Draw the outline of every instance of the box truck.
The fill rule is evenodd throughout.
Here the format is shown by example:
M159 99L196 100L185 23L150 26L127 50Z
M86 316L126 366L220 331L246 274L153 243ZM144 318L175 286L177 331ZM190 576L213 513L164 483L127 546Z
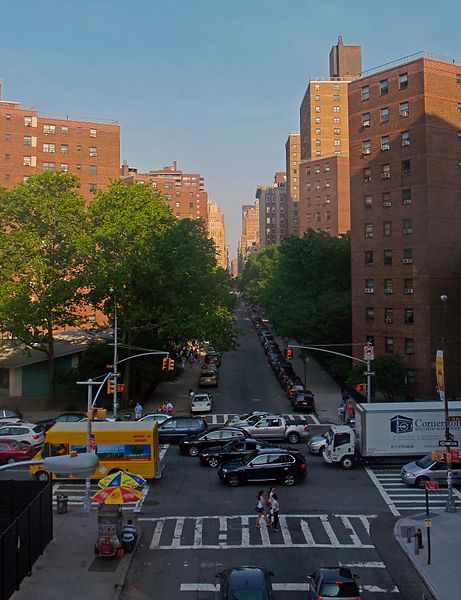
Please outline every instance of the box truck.
M339 463L343 468L350 469L357 461L377 460L381 458L392 458L420 456L441 448L439 442L445 439L445 419L444 404L440 402L408 402L406 403L391 403L357 404L355 409L356 419L355 430L346 425L332 425L328 431L323 456L326 463ZM455 441L461 442L461 401L449 402L450 433Z

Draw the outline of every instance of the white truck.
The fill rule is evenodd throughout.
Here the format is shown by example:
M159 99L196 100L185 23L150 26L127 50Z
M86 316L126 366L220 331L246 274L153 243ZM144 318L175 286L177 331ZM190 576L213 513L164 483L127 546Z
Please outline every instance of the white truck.
M444 404L440 402L409 402L405 403L389 403L357 404L355 408L356 422L355 430L346 425L332 425L328 431L323 456L327 463L337 463L346 469L351 468L355 462L377 460L384 458L421 456L442 448L438 442L445 439L445 421ZM450 432L455 440L461 444L461 401L449 402Z

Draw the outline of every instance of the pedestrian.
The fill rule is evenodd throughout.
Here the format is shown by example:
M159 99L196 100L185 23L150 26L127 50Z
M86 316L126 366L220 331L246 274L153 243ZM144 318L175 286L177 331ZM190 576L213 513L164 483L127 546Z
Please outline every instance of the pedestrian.
M195 394L192 389L189 389L189 397L191 401L194 399Z
M268 512L270 512L270 511L272 504L273 497L275 493L275 487L271 487L269 490L268 494L267 505Z
M167 406L166 401L164 401L161 407L160 412L161 412L166 414L167 412Z
M122 543L124 550L128 553L132 552L137 540L138 535L136 526L133 523L131 519L129 519L126 525L123 526L122 531Z
M168 416L172 416L174 409L173 405L170 400L168 402L166 405L166 412Z
M349 398L348 403L346 409L348 419L353 419L355 415L355 412L351 398L350 400Z
M340 404L340 405L338 408L338 415L340 425L345 423L345 415L346 409L344 404Z
M270 527L270 523L267 515L265 499L263 490L259 490L257 497L256 513L257 512L255 527L260 528L260 522L261 516L263 516L266 524L266 526Z
M135 406L135 420L137 420L141 419L143 410L139 400Z
M270 513L271 519L271 526L273 531L278 532L279 522L279 506L278 497L276 493L274 491L272 498Z

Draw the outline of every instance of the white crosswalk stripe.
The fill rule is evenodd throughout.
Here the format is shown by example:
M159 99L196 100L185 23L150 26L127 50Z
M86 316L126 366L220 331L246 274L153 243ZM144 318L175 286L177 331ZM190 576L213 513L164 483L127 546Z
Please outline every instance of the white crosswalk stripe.
M279 532L273 532L264 526L262 520L260 529L255 527L255 515L190 517L186 516L171 516L158 518L140 517L140 521L150 522L154 525L150 546L150 550L167 549L228 549L251 548L280 548L284 547L299 548L307 547L347 549L374 548L370 535L370 523L377 516L372 514L342 514L338 515L314 514L281 515Z
M209 425L223 425L230 419L237 415L224 413L222 414L207 414L203 416ZM316 415L312 414L294 414L282 414L282 416L289 420L292 419L299 419L307 422L312 424L319 425L320 423Z
M367 467L366 471L377 488L394 516L401 516L402 512L410 511L415 512L420 511L424 511L426 507L425 490L408 485L403 482L400 476L400 468L389 468ZM446 487L442 487L437 491L429 491L429 498L430 509L437 510L444 509L447 496L447 491ZM454 487L455 502L458 509L461 509L461 493Z
M220 591L220 584L204 583L182 583L180 586L180 592L209 592L213 594ZM272 585L273 591L284 592L304 592L309 590L307 583L300 582L296 583L273 583ZM374 585L368 585L366 584L361 587L367 591L375 593L399 593L399 589L395 586L384 588Z

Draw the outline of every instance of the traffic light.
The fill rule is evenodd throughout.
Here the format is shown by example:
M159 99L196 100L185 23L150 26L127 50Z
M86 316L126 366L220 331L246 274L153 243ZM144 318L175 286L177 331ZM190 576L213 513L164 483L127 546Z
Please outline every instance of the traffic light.
M168 360L169 360L166 356L162 361L162 370L167 370L169 368L168 365Z
M363 383L361 384L357 384L355 387L356 391L362 392L361 391L367 392L367 384Z
M167 359L168 363L168 370L170 371L174 370L175 365L175 361L172 359Z
M108 379L107 382L107 394L111 395L114 394L115 386L115 380L113 379Z
M288 348L287 351L287 360L289 360L291 361L293 357L293 350L292 348Z

